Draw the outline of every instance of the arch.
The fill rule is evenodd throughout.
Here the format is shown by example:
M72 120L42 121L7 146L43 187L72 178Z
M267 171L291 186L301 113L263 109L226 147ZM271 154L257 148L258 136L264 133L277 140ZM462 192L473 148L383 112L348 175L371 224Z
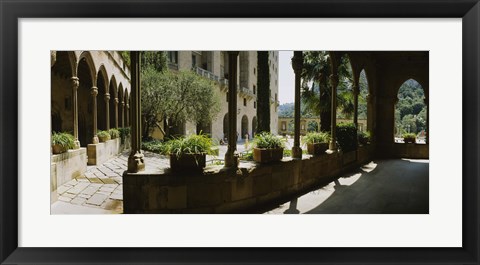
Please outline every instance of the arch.
M370 93L370 89L366 71L365 69L362 69L360 73L359 74L358 84L359 84L358 107L358 120L362 119L366 120L367 124L367 128L357 128L360 130L365 131L365 130L369 131L368 124L368 115L371 111L371 107L369 103L368 102L368 97Z
M119 126L123 128L125 125L124 118L125 120L124 113L124 103L125 105L124 98L124 91L122 83L120 83L118 89L118 98L119 102L118 109L119 114L118 115L119 122Z
M96 82L97 78L96 77L97 72L96 69L97 69L91 54L89 51L85 51L80 54L78 61L77 69L78 75L80 75L79 70L79 66L82 61L86 63L89 67L88 66L89 71L90 79L95 81L94 82L92 85L92 86L96 86L97 85Z
M252 132L251 136L252 138L256 135L257 131L257 118L255 115L252 119Z
M105 94L108 93L108 76L104 65L101 65L99 70L97 74L97 86L98 90L97 101L97 122L98 122L97 126L98 130L106 130L107 128L106 106L105 99Z
M57 51L56 54L56 58L55 63L52 67L52 72L56 72L55 73L60 75L64 78L68 78L75 77L77 74L77 69L76 65L77 63L76 58L74 52L68 51Z
M86 146L90 143L92 143L93 131L93 103L91 93L92 88L96 82L96 75L91 74L93 65L86 58L79 61L77 68L79 81L79 87L77 91L78 95L78 119L78 134L79 140L82 146ZM95 76L95 80L91 77Z
M245 139L247 134L248 134L248 117L245 115L243 115L241 121L241 138L244 139Z
M116 128L116 118L117 118L115 114L117 105L116 106L115 100L117 97L117 83L114 75L112 75L111 79L110 77L109 93L110 95L109 112L110 117L109 118L110 128Z
M410 78L400 85L397 91L397 98L398 100L395 105L394 117L395 123L394 133L393 137L395 142L403 142L402 135L404 133L413 133L417 135L416 142L419 143L424 143L426 139L426 132L428 132L428 125L427 104L425 104L425 92L423 87L417 80Z
M52 130L73 132L73 87L71 78L76 76L76 60L73 52L59 51L56 54L56 59L55 63L51 68L51 120Z
M52 106L51 113L51 131L54 132L60 132L64 131L64 130L62 126L62 117L60 109L56 103L52 101L51 106Z
M224 139L228 139L229 122L228 121L228 112L224 115L223 122L223 135L224 133L223 137Z

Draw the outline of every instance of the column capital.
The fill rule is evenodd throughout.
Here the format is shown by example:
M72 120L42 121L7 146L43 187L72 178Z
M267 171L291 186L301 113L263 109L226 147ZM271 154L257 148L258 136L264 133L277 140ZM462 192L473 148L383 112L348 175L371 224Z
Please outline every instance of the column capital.
M104 96L105 100L108 101L110 100L110 94L108 93L107 92Z
M338 75L334 74L332 74L329 76L332 87L334 87L336 90L336 86L337 87L339 82L339 78Z
M114 99L114 103L117 104L119 103L119 100L116 96Z
M91 95L93 96L97 96L98 94L98 88L94 86L91 88Z
M292 67L294 71L295 75L300 75L303 68L303 55L302 51L294 51L294 55L291 60L292 60Z
M78 89L79 85L79 78L77 77L71 77L72 87L75 92Z

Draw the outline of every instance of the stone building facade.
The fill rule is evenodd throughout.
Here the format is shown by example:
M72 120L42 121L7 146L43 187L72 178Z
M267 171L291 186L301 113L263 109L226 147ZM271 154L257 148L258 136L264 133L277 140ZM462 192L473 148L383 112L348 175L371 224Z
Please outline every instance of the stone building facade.
M201 130L204 133L211 134L213 138L221 139L226 137L228 128L228 102L227 95L229 75L228 68L228 59L227 52L223 51L167 51L170 70L192 70L199 75L217 82L220 101L220 111L210 124L199 125L189 122L182 125L179 131L184 134L190 134L197 133ZM257 116L257 51L240 51L237 63L237 127L238 139L244 138L248 134L250 139L256 132ZM277 113L279 104L278 97L278 51L269 51L271 107L270 111L271 127L272 133L277 134L277 129L278 117ZM152 135L155 138L163 138L162 130L156 129Z

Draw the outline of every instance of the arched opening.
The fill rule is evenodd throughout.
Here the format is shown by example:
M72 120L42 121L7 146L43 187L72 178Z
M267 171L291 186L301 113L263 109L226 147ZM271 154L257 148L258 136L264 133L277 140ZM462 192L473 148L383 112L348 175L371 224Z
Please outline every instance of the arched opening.
M223 122L223 137L224 139L228 139L229 122L228 121L228 112L224 115Z
M130 118L129 107L130 105L128 91L125 87L124 100L124 115L125 115L124 119L125 127L129 127L130 126L129 122Z
M358 121L358 131L365 132L369 130L368 126L368 100L369 88L365 70L364 69L360 72L359 79L359 84L358 107L358 117L357 115Z
M244 139L245 139L247 134L248 134L248 117L245 115L243 115L241 121L241 138Z
M125 120L124 113L124 94L123 87L122 83L120 83L118 91L118 98L119 102L118 107L118 112L119 126L123 128L124 126L125 128L124 118Z
M59 51L56 54L56 61L51 70L51 122L52 130L57 132L64 131L69 132L73 134L73 100L72 96L73 92L72 82L71 78L74 77L74 69L72 69L72 64L74 64L75 56L71 52Z
M398 96L398 101L395 107L395 116L394 141L398 143L404 142L404 137L406 133L415 134L415 143L425 143L427 130L427 106L424 101L425 95L423 87L414 79L409 79L402 84L399 89L397 94Z
M109 107L109 118L110 128L116 128L116 115L115 117L116 110L116 106L115 99L117 96L117 90L115 76L112 76L109 87L110 100Z
M79 140L82 146L86 147L88 144L92 143L93 133L93 105L91 93L91 90L93 86L93 80L94 66L90 57L89 53L86 53L85 56L80 59L77 72L78 72L79 83L78 94L78 115L79 119L78 124L78 128Z
M252 133L251 137L253 138L256 135L257 131L257 119L255 115L252 120Z
M98 124L97 125L98 130L106 130L107 128L106 104L105 99L105 94L107 93L108 81L106 73L104 66L101 66L101 67L97 75L97 86L98 90L97 101L97 120Z

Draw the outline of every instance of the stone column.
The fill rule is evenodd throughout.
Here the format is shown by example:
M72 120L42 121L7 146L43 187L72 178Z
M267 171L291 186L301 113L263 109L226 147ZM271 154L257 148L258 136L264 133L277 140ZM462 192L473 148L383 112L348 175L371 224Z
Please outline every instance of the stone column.
M92 101L93 115L93 135L92 144L98 144L99 142L99 140L97 136L97 99L96 99L98 92L98 88L94 86L94 87L91 88Z
M359 88L359 84L358 80L354 80L353 88L354 102L354 122L355 126L357 129L358 131L358 104Z
M119 128L118 115L118 107L119 101L118 97L115 97L114 101L115 115L115 128L119 129L117 128Z
M429 142L429 106L428 97L425 97L424 100L424 104L425 104L427 108L426 119L426 137L425 140L427 145Z
M106 115L105 113L106 117L106 130L109 130L110 128L110 116L109 105L110 95L109 93L105 93L104 97L105 101Z
M239 52L237 51L227 51L229 62L228 69L229 69L228 92L228 147L227 151L225 155L225 167L232 167L236 168L238 165L238 155L236 151L237 127L237 76L238 64L237 64Z
M300 146L300 114L301 116L300 109L300 105L301 97L300 93L301 83L301 73L303 66L303 55L302 51L294 51L294 55L292 58L292 65L295 75L295 81L294 88L295 86L294 109L294 144L292 148L292 158L297 159L302 159L302 150Z
M126 126L130 126L131 125L130 121L132 120L130 120L131 116L130 111L130 106L128 102L125 104L126 120Z
M145 170L144 157L141 151L141 98L140 75L140 52L136 51L130 51L131 65L131 91L130 95L132 106L132 111L130 114L132 123L131 124L131 151L128 160L128 169L127 169L129 173L134 173Z
M121 121L121 127L124 128L125 126L125 121L124 123L125 119L124 117L125 115L125 103L122 98L121 106L122 110Z
M337 151L336 140L336 115L337 103L336 105L337 97L338 76L334 74L332 74L331 76L330 74L330 79L332 87L331 90L331 139L329 149L332 151Z
M79 85L79 78L77 77L73 77L71 78L72 84L72 94L73 102L72 106L73 120L73 128L74 128L73 132L75 140L74 142L75 148L76 149L80 148L80 143L78 139L78 96L77 96Z

